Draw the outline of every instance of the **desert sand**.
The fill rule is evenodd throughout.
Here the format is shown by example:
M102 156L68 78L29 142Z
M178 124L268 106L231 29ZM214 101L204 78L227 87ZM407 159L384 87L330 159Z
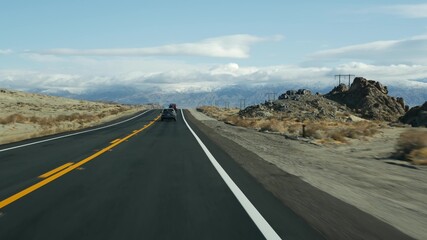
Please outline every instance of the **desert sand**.
M390 158L400 133L407 130L403 128L397 128L391 127L382 129L380 133L371 138L351 141L349 144L329 145L320 146L303 140L295 140L287 139L282 135L260 132L242 127L232 126L216 120L194 110L190 110L192 115L219 134L235 142L246 149L256 154L266 161L275 165L284 171L299 177L304 181L321 190L372 215L377 218L395 227L401 231L417 239L427 239L427 229L425 225L427 219L427 166L416 166L410 165L405 162L397 161ZM427 129L418 129L423 132Z

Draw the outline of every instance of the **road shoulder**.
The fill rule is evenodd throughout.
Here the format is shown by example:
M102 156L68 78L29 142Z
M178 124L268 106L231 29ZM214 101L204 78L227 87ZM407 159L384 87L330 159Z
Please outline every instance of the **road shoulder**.
M336 198L331 195L316 188L296 176L283 171L275 165L266 161L253 152L249 151L240 145L226 137L220 135L215 129L208 126L191 115L186 112L187 119L212 141L216 144L228 154L244 169L285 205L306 221L314 228L320 232L328 239L412 239L392 226L381 221L374 217L343 201Z

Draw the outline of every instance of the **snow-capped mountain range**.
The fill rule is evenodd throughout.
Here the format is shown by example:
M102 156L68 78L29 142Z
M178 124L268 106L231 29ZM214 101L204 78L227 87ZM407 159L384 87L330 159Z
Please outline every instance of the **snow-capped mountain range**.
M172 102L177 103L179 107L189 108L204 105L215 105L223 107L240 107L257 104L268 100L277 99L279 95L283 93L287 90L308 89L314 93L318 92L324 94L330 91L335 85L321 87L294 84L278 85L259 85L255 86L243 85L234 85L208 90L200 90L194 89L186 91L163 91L162 89L154 87L147 89L139 89L132 87L120 85L114 85L106 87L93 89L80 93L72 93L66 90L60 91L55 91L44 89L30 89L28 91L72 98L99 101L111 101L130 104L151 103L158 103L162 105L166 105ZM423 88L417 87L412 88L392 85L388 86L390 96L399 97L403 97L407 105L411 106L420 105L427 100L427 87Z

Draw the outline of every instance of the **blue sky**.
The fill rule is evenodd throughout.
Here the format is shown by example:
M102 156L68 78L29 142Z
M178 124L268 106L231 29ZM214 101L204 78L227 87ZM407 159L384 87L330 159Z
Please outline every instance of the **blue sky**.
M420 1L369 1L365 0L353 1L222 1L81 1L27 1L17 0L13 1L1 1L0 16L0 87L18 88L24 90L39 87L55 90L84 91L91 87L119 84L141 88L152 86L182 91L202 89L207 90L233 84L262 84L304 81L310 81L321 84L330 82L332 75L339 73L350 73L392 84L423 85L412 80L427 79L427 3Z

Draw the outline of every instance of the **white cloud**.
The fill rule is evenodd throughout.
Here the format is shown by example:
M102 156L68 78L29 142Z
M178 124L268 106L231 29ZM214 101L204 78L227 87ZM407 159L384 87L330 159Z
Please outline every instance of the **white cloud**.
M281 65L264 67L250 66L243 66L237 61L226 64L192 64L182 61L148 58L135 58L130 56L107 58L102 55L97 56L63 55L52 53L31 53L19 54L22 58L28 60L36 71L12 70L0 70L0 86L22 90L40 88L52 92L64 90L74 93L80 93L93 89L109 87L118 85L141 90L156 89L163 91L206 91L232 85L286 84L293 86L310 87L314 85L318 87L328 87L334 85L334 74L353 74L380 81L386 85L391 84L427 87L427 83L412 81L414 79L427 79L427 35L398 40L377 41L316 52L309 57L313 66ZM223 37L207 39L197 43L186 43L192 46L209 46L216 45L223 49L240 49L243 56L248 56L250 44L261 41L274 40L279 40L281 37L263 38L246 35L235 35ZM333 66L325 67L321 63L327 61L335 62ZM202 50L191 54L208 54ZM178 49L180 45L170 45ZM190 46L186 51L190 54ZM111 54L107 52L102 54Z
M166 60L147 58L118 57L111 58L79 56L66 56L44 55L36 53L25 53L20 55L25 60L29 61L29 64L38 66L39 70L43 71L46 69L53 69L54 73L58 73L92 75L115 75L132 72L153 73L163 72L178 69L193 69L194 65L187 64L180 61ZM33 64L37 62L41 64Z
M181 92L194 91L208 91L231 85L250 86L256 86L260 84L297 86L302 87L329 87L335 85L334 74L354 74L379 81L386 85L392 84L402 86L427 88L427 83L412 81L418 79L427 79L427 66L419 65L373 65L357 62L341 64L337 67L303 67L292 65L283 65L264 67L243 67L234 63L230 64L173 70L158 72L139 72L139 71L108 75L64 74L35 71L9 70L0 70L0 85L7 88L27 90L32 89L45 89L52 92L65 90L75 93L81 93L89 90L115 86L123 86L144 91L148 89L158 89L163 92L177 91Z
M397 15L408 18L427 18L427 3L422 3L424 4L406 4L387 6L382 8L382 10L388 13Z
M101 49L69 49L65 48L44 50L45 51L37 51L33 53L47 55L87 56L201 56L212 57L235 58L249 58L250 45L263 41L277 41L282 39L282 36L265 37L261 37L245 34L239 34L206 39L198 42L166 45L156 47L138 48L123 48Z
M240 68L240 66L236 63L227 63L229 64L221 65L217 65L212 67L208 70L211 75L229 75L236 76L247 75L255 72L259 70L256 68L250 67Z
M422 36L418 36L406 39L396 40L378 41L362 44L347 46L339 48L325 50L316 52L308 57L311 61L318 62L325 60L340 62L347 61L359 61L377 64L424 64L427 60L427 35Z
M0 55L5 55L13 53L14 52L10 49L0 49Z
M45 55L34 53L25 53L20 55L27 59L28 59L32 61L44 63L51 63L66 62L66 59L53 55Z

